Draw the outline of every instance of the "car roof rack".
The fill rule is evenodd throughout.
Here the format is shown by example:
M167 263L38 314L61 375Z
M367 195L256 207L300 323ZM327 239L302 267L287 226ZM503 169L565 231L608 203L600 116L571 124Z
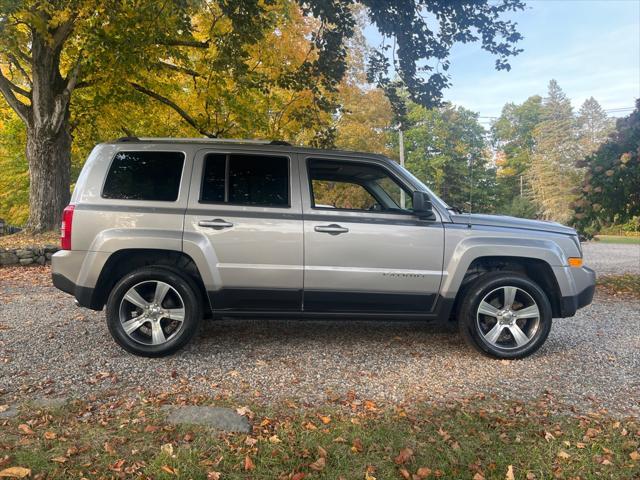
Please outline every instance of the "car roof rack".
M134 143L147 142L151 143L155 142L160 143L178 142L183 143L209 143L232 144L251 144L268 145L291 146L291 143L280 140L268 140L246 139L211 138L184 138L162 137L142 137L129 136L125 137L121 137L114 141L117 143Z

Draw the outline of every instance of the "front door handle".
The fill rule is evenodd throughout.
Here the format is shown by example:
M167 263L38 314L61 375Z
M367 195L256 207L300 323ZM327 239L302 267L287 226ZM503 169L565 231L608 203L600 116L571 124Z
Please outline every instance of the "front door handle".
M336 235L349 232L349 229L336 224L332 224L324 226L315 226L314 228L315 232L328 233L332 235Z
M217 229L228 228L233 227L233 223L225 221L226 220L220 219L216 219L212 220L207 220L199 221L198 224L199 226Z

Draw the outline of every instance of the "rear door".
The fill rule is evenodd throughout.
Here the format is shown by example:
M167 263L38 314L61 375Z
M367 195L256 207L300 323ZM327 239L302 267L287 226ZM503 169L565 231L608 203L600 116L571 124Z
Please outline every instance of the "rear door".
M415 216L411 210L412 189L381 162L354 158L318 156L313 155L301 162L305 245L304 298L304 310L315 312L357 312L427 314L433 311L442 276L444 233L441 221L424 220Z
M303 275L303 233L298 171L294 156L288 153L265 154L235 150L221 151L210 149L196 153L184 230L184 252L203 256L208 269L206 282L209 296L215 310L253 311L258 310L283 311L297 311L301 310Z

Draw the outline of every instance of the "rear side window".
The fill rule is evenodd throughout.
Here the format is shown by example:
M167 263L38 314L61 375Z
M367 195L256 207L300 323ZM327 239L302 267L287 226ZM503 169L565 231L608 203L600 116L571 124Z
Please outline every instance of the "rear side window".
M236 205L243 205L285 207L289 206L289 161L287 157L233 154L207 154L204 160L204 169L200 203L226 203Z
M112 163L106 179L102 194L103 198L114 199L160 201L177 201L184 162L184 154L180 152L150 152L121 152L116 155Z

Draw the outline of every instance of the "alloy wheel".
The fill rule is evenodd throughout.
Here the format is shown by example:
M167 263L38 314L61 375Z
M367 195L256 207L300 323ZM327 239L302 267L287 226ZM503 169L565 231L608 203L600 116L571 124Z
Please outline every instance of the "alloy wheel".
M487 343L494 347L505 349L523 348L533 340L540 326L540 311L538 305L530 294L521 288L513 286L503 286L493 290L484 296L477 309L476 320L479 332Z
M128 290L121 300L119 310L119 317L122 329L130 338L139 343L147 345L161 345L171 340L182 328L185 317L185 305L182 298L176 289L167 283L161 281L149 280L135 285Z

